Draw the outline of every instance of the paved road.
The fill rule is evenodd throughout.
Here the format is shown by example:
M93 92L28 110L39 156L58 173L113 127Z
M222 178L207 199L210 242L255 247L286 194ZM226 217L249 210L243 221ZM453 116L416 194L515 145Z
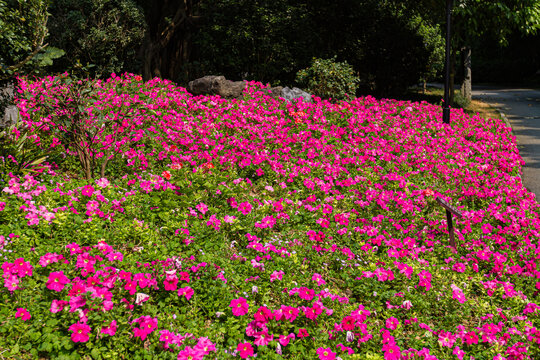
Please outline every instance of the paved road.
M517 139L518 149L521 156L525 162L522 179L524 184L527 189L535 194L537 201L540 201L540 90L536 90L523 88L506 88L483 86L475 86L472 93L474 99L480 100L489 104L496 108L505 115L509 122Z

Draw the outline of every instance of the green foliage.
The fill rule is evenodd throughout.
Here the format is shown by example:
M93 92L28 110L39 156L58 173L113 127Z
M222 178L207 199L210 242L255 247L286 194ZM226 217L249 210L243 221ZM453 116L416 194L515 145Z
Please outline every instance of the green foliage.
M365 9L372 15L351 26L351 34L360 33L359 37L349 36L343 53L338 54L349 60L358 71L363 82L362 92L384 96L402 93L409 87L427 76L431 67L436 71L436 63L441 60L441 56L433 55L437 51L441 51L442 43L435 40L433 36L438 30L420 17L402 9L387 5L380 5L372 3Z
M424 64L424 68L421 76L421 80L428 81L435 79L438 74L442 73L444 66L445 46L445 42L438 27L423 19L419 16L416 16L410 19L410 24L415 28L417 32L423 39L425 48L428 50L429 55L427 60Z
M142 10L131 0L54 0L51 6L52 15L49 22L51 36L50 41L52 45L65 50L69 54L54 68L59 71L67 70L81 76L88 76L95 77L108 76L112 73L134 72L140 73L140 64L137 60L137 52L142 43L146 27ZM87 65L96 65L91 68Z
M48 34L47 21L49 15L47 12L48 0L0 0L0 45L0 80L8 80L16 73L38 73L44 67L52 64L53 60L63 56L64 52L59 49L46 46L45 41Z
M314 58L310 67L299 71L296 79L300 86L302 86L309 92L324 99L329 98L341 100L351 97L354 97L360 80L355 74L354 69L346 61L342 62L337 62L335 57L331 59L320 59Z
M307 64L315 54L310 43L317 34L306 5L301 1L276 1L260 3L248 0L233 1L229 0L218 0L210 2L201 2L200 11L205 20L194 37L194 43L197 49L192 63L195 67L192 72L198 75L213 73L223 74L230 79L249 79L276 84L293 82L295 71Z
M191 65L195 65L192 78L208 74L221 74L231 79L245 78L275 84L292 84L299 69L308 68L313 58L327 59L335 56L351 65L361 78L363 91L380 95L398 92L437 72L441 66L442 42L439 29L416 11L410 11L389 1L382 2L373 0L332 2L314 1L308 2L299 0L264 2L220 0L200 5L200 13L205 20L193 38L198 50L194 52Z
M31 133L24 127L21 128L18 123L16 123L0 131L0 177L4 177L10 172L17 175L31 173L35 173L40 169L42 164L47 160L48 156L45 151L39 149L39 147L34 145L31 137Z

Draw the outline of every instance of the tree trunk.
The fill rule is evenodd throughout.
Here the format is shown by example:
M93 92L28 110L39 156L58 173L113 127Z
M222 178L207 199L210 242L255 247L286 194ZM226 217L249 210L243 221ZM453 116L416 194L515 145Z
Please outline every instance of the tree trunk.
M464 67L464 77L463 82L461 88L461 94L469 103L472 99L472 79L471 74L472 76L471 61L471 47L464 47L464 59L463 63Z
M189 62L191 54L192 38L192 34L196 29L200 20L199 16L194 15L194 7L198 2L198 0L163 0L154 2L147 16L148 32L140 52L144 62L143 75L144 79L146 80L156 77L166 78L174 81L180 77L185 65Z

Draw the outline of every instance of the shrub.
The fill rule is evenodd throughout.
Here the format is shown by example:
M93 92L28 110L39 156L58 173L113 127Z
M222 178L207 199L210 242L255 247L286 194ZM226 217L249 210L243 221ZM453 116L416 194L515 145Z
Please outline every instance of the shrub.
M298 71L296 79L299 84L307 89L307 91L322 98L344 99L350 96L354 96L358 85L359 79L355 74L353 68L346 61L337 63L335 55L332 59L322 59L314 58L310 67Z

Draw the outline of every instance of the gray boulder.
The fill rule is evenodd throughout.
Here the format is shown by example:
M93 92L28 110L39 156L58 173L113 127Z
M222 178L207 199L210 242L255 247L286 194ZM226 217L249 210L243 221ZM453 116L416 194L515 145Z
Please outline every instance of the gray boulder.
M224 98L241 98L246 85L246 81L235 81L235 82L228 80L223 76L213 76L209 75L189 82L187 90L194 95L219 95Z
M268 90L268 95L274 98L275 99L277 99L283 95L281 95L282 93L283 87L281 86L278 86L274 87L270 87Z
M8 85L0 89L0 128L8 127L17 122L19 114L18 108L14 105L9 105L14 95L14 89L13 84L8 84Z
M288 87L284 87L281 92L281 96L285 99L290 102L295 99L303 99L304 102L312 102L312 98L310 94L298 88L294 87L291 89Z
M0 119L0 128L5 128L10 126L14 124L18 121L19 113L18 109L15 105L11 105L11 106L6 107L4 115L2 119Z

